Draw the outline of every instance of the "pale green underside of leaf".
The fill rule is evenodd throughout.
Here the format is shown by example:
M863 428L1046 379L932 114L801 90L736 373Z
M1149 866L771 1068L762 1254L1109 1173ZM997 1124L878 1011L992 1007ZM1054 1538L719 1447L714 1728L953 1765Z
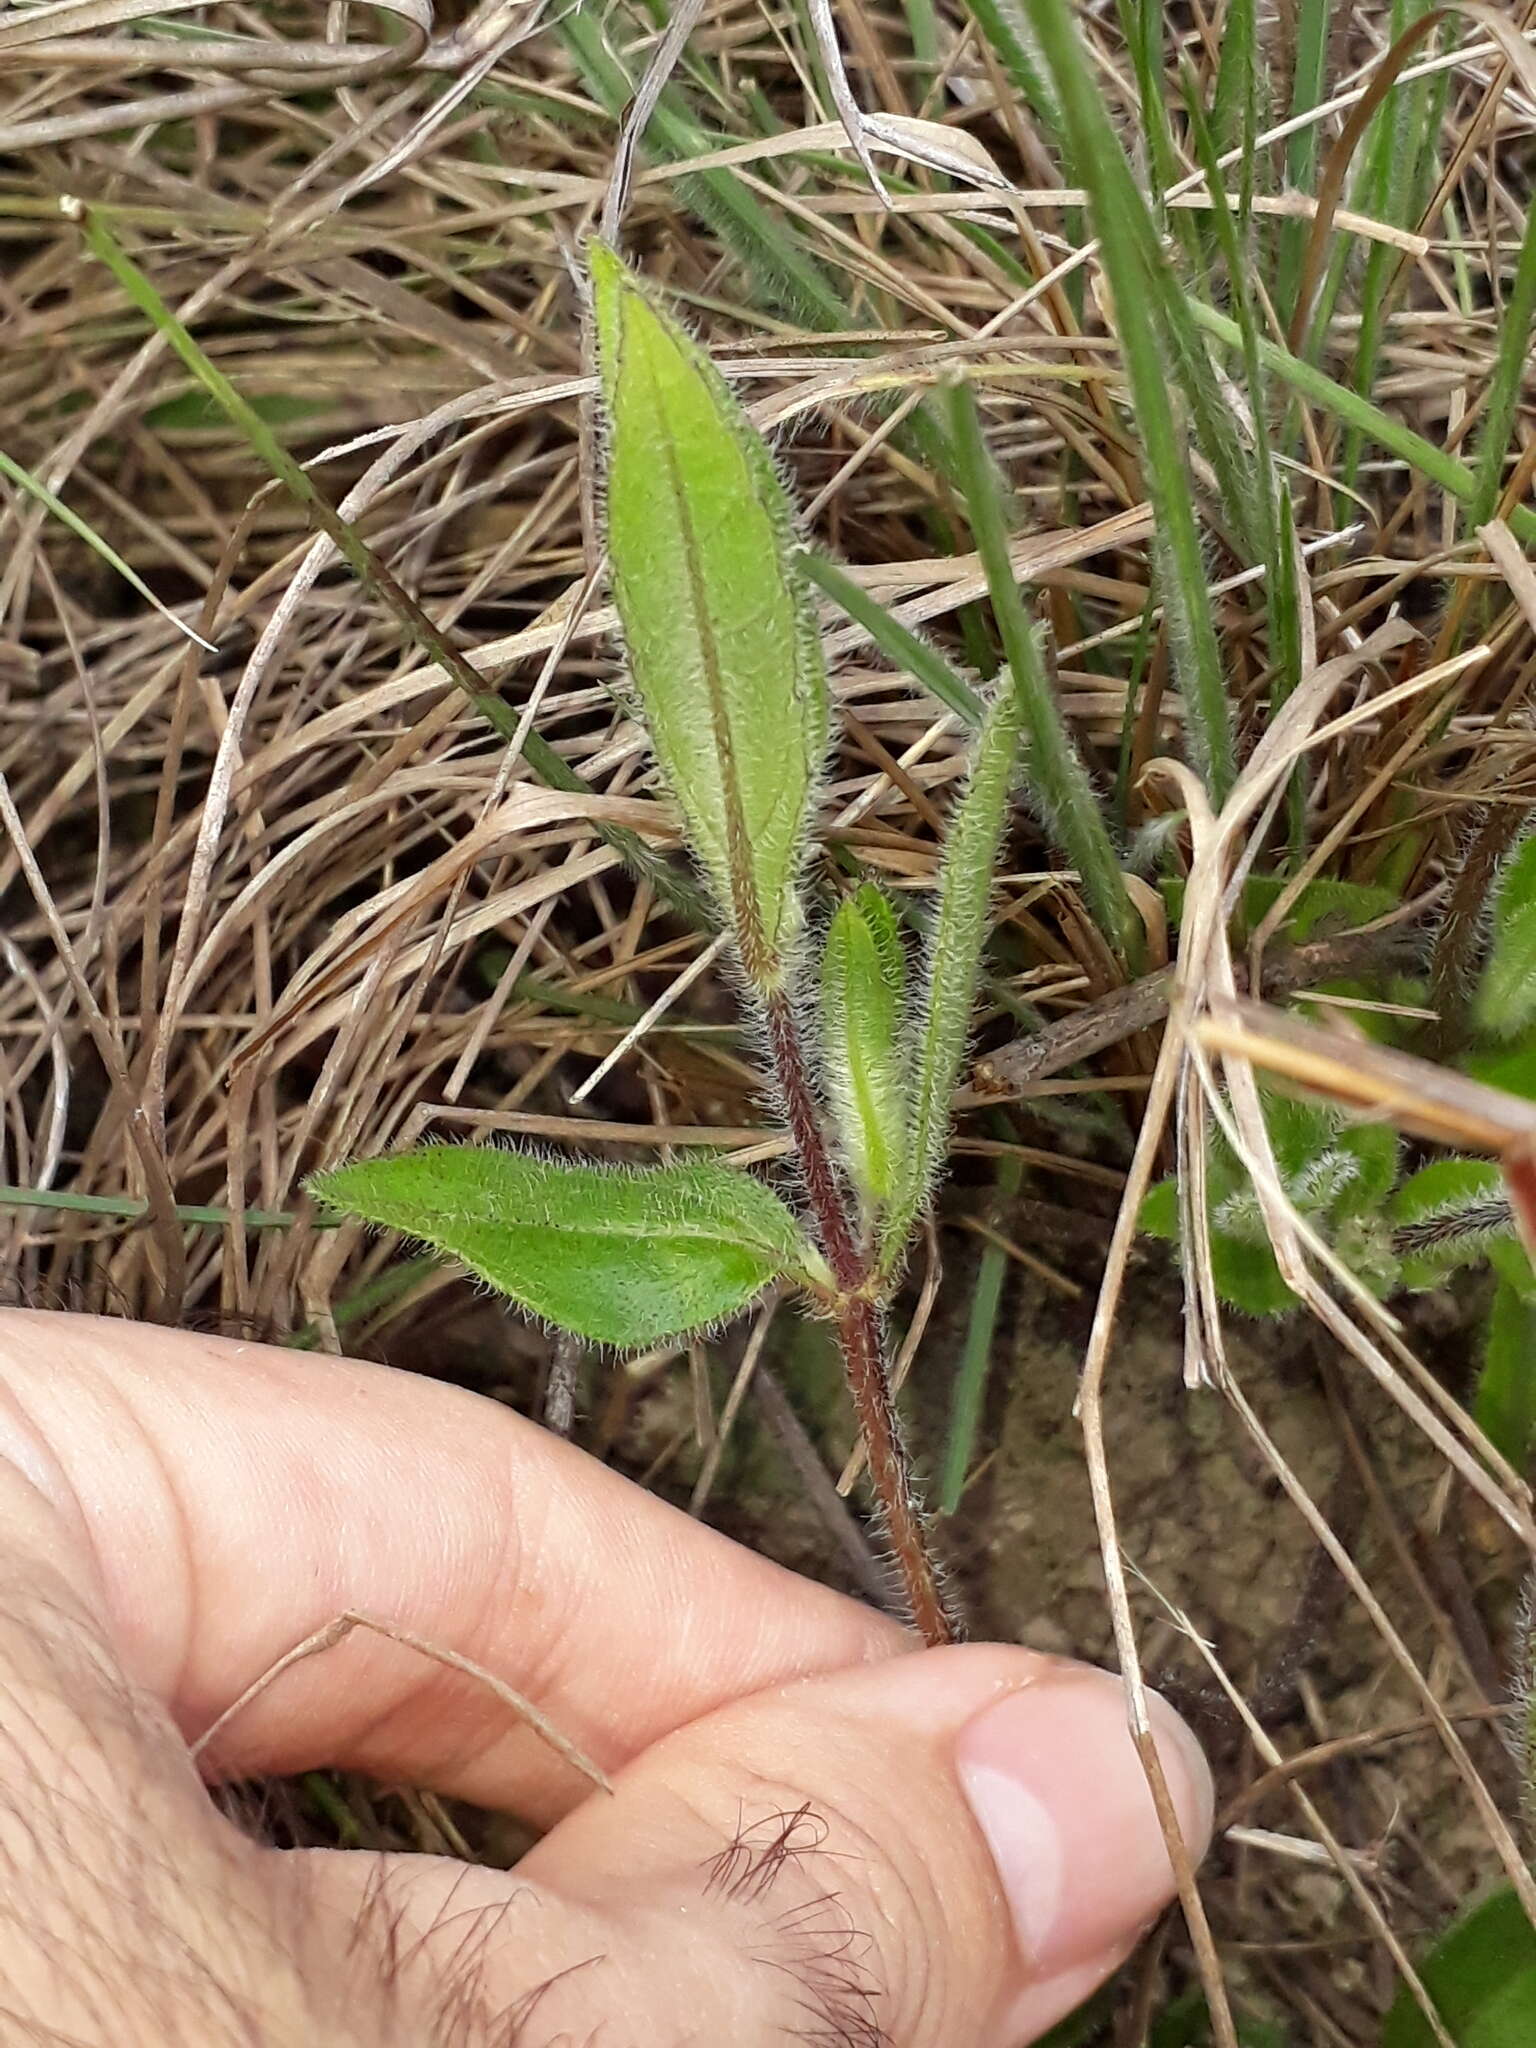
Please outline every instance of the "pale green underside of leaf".
M772 963L782 957L798 924L797 878L807 844L809 807L827 744L828 704L815 620L792 556L795 544L789 504L766 449L705 354L657 307L611 252L594 244L591 253L598 350L608 434L607 541L611 576L632 675L665 777L681 808L695 849L734 922L746 965L756 980L755 942Z
M823 1046L826 1077L849 1170L865 1199L880 1205L896 1188L905 1149L907 1108L902 1074L905 979L905 960L894 911L879 890L868 884L841 905L829 929L822 965Z
M823 1278L820 1259L781 1200L762 1183L709 1159L637 1170L554 1162L503 1149L446 1145L350 1165L313 1177L311 1191L327 1204L411 1236L455 1258L531 1313L594 1342L637 1349L736 1313L776 1276Z

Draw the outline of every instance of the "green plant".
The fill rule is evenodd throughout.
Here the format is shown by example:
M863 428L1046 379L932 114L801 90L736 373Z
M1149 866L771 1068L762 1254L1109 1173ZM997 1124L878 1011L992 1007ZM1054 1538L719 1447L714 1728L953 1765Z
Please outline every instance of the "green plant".
M807 567L785 490L767 451L710 361L619 259L600 242L591 249L593 319L607 442L607 551L633 691L707 888L732 944L744 999L759 1029L794 1150L796 1185L782 1190L711 1160L685 1160L637 1171L447 1144L322 1172L309 1185L326 1204L403 1232L458 1260L531 1313L590 1340L630 1349L698 1330L735 1314L770 1283L785 1286L834 1323L877 1494L915 1622L931 1642L953 1635L894 1407L883 1314L942 1163L987 928L992 873L1021 753L1106 925L1129 944L1129 907L1101 814L1048 688L1007 560L1001 508L969 391L952 390L949 416L1013 676L986 704L950 680L981 713L967 784L953 811L921 978L910 972L905 935L890 900L868 884L845 897L817 945L803 874L811 848L811 814L829 738L829 708Z
M1461 1268L1486 1263L1494 1277L1472 1410L1491 1442L1519 1468L1536 1447L1536 1269L1518 1235L1500 1167L1490 1161L1454 1156L1438 1157L1405 1174L1399 1141L1386 1124L1351 1120L1342 1109L1265 1090L1266 1120L1289 1201L1362 1283L1379 1296L1438 1288ZM1476 966L1471 988L1462 992L1459 1064L1470 1076L1518 1095L1536 1097L1536 841L1536 834L1520 842L1500 868L1486 919L1465 943ZM1207 1213L1214 1280L1228 1305L1257 1316L1285 1315L1299 1304L1280 1274L1252 1185L1223 1133L1212 1133L1207 1179ZM1325 919L1369 920L1389 906L1385 892L1342 883L1317 883L1301 892L1285 927L1292 941L1305 942ZM1172 1177L1151 1188L1140 1215L1144 1231L1177 1243L1181 1233L1178 1184ZM1241 915L1254 922L1270 908L1284 883L1275 877L1254 877L1246 884ZM1377 998L1389 992L1411 1009L1432 992L1425 980L1403 979L1392 986L1358 985L1352 993ZM1166 890L1175 919L1183 905L1175 883Z
M1457 2048L1526 2048L1536 2034L1536 1933L1514 1889L1504 1886L1468 1910L1440 1936L1418 1968L1423 1982ZM1436 2038L1423 2012L1403 1985L1390 2012L1382 2036L1382 2048L1430 2048Z

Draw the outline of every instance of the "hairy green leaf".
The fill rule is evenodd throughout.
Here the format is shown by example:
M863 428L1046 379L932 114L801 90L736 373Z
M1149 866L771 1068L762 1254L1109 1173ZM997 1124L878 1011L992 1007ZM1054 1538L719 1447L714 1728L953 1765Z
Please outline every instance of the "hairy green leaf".
M1526 838L1504 866L1495 897L1493 941L1475 998L1475 1018L1481 1029L1505 1040L1519 1035L1536 1017L1536 834Z
M773 1278L784 1276L823 1285L825 1270L788 1209L765 1184L708 1159L635 1170L559 1162L491 1147L442 1145L350 1165L313 1176L309 1188L321 1201L447 1252L528 1311L594 1342L635 1349L705 1325L739 1310Z
M928 947L928 974L916 1040L912 1124L900 1186L892 1202L882 1237L882 1266L889 1271L899 1259L946 1150L953 1095L965 1049L986 935L994 866L1018 759L1022 703L1016 690L1004 689L987 713L974 753L969 780L953 814L940 875L939 903Z
M1397 1228L1411 1228L1463 1217L1504 1201L1501 1169L1492 1160L1449 1158L1434 1161L1405 1179L1394 1193L1387 1209L1388 1218Z
M865 885L840 906L829 928L821 971L822 1038L826 1081L848 1165L861 1194L872 1204L884 1204L898 1185L906 1139L907 1108L904 1084L905 960L899 926L890 901L874 885Z
M1461 1266L1481 1266L1501 1244L1520 1249L1513 1241L1513 1223L1500 1169L1488 1159L1437 1159L1407 1178L1386 1208L1386 1221L1394 1232L1404 1285L1418 1293L1443 1285Z
M759 991L778 987L800 919L798 877L808 841L808 813L828 740L827 694L813 609L793 557L796 546L790 505L766 448L709 360L609 249L595 241L590 248L597 349L608 435L607 542L611 576L633 678L661 767L684 815L690 838L732 925L745 972Z
M1396 1134L1383 1124L1346 1125L1338 1111L1317 1101L1287 1097L1265 1088L1263 1095L1266 1126L1285 1191L1295 1209L1318 1225L1348 1268L1378 1296L1391 1292L1399 1282L1399 1264L1381 1208L1396 1178L1399 1146ZM1287 1313L1298 1304L1275 1259L1260 1203L1248 1175L1221 1129L1208 1133L1206 1179L1212 1271L1220 1298L1247 1314L1268 1317ZM1182 1224L1176 1179L1154 1184L1143 1200L1139 1221L1145 1233L1178 1243Z

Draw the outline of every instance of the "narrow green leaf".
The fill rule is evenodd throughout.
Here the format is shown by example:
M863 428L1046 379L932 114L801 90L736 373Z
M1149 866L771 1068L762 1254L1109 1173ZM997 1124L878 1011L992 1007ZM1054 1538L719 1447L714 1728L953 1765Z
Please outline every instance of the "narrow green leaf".
M1338 383L1317 367L1267 339L1259 339L1258 358L1267 371L1348 427L1359 429L1387 451L1401 459L1460 504L1475 508L1479 490L1473 471L1440 446L1424 438L1360 394ZM1241 349L1243 337L1236 323L1216 309L1192 297L1185 302L1196 325L1233 350ZM1517 538L1528 546L1536 542L1536 511L1527 505L1512 506L1507 521Z
M1211 110L1211 123L1220 155L1241 144L1245 152L1241 172L1243 186L1251 193L1256 167L1253 139L1258 125L1258 92L1264 66L1258 39L1256 0L1230 0L1223 22L1216 83Z
M1488 389L1479 437L1475 489L1467 522L1469 529L1485 523L1493 516L1501 492L1503 469L1530 355L1533 324L1536 320L1536 206L1527 206L1524 229L1514 279L1505 304L1493 374Z
M939 1512L950 1516L958 1511L972 1467L981 1425L990 1367L997 1352L996 1327L1010 1255L1000 1244L988 1240L982 1248L973 1287L964 1342L954 1382L949 1426L939 1484ZM1004 1205L1020 1191L1024 1163L1014 1154L1005 1154L997 1161L995 1179L997 1198ZM1008 1135L1006 1119L999 1119Z
M829 929L821 967L822 1042L825 1079L850 1173L866 1201L877 1206L887 1202L899 1183L907 1134L907 1107L904 1083L905 959L899 925L891 903L878 888L866 884L840 906Z
M1171 370L1191 411L1202 446L1221 480L1225 509L1237 540L1249 550L1254 521L1245 506L1245 480L1231 416L1191 321L1190 305L1176 289L1144 197L1135 184L1065 0L1029 0L1028 13L1060 101L1063 130L1080 179L1086 189L1114 302L1114 319L1142 448L1146 488L1155 514L1156 546L1172 655L1187 708L1192 740L1215 803L1225 800L1235 774L1230 712L1208 591L1192 482L1169 392Z
M1502 1278L1495 1289L1485 1336L1483 1355L1473 1406L1474 1417L1492 1444L1519 1470L1526 1468L1536 1437L1536 1305Z
M990 599L1022 716L1024 776L1052 834L1076 869L1090 908L1106 940L1124 959L1133 952L1138 930L1103 810L1047 677L1035 630L1025 611L1009 552L1007 527L995 472L986 451L975 400L969 386L960 382L949 392L949 425L967 494L968 514L987 579Z
M1301 0L1297 12L1290 114L1301 114L1318 105L1324 96L1332 12L1331 0ZM1307 236L1307 222L1298 219L1281 224L1275 302L1288 318L1299 288ZM1313 192L1317 173L1318 126L1312 123L1294 133L1287 145L1285 182L1291 189L1306 193Z
M1490 1161L1450 1158L1432 1162L1402 1182L1386 1205L1385 1214L1399 1258L1402 1284L1412 1291L1425 1291L1443 1286L1453 1271L1483 1262L1497 1245L1512 1239L1513 1224L1499 1166Z
M977 745L967 786L954 811L941 871L938 906L928 946L927 979L916 1032L912 1127L899 1184L881 1238L881 1268L889 1273L899 1260L946 1152L953 1096L967 1042L979 970L988 928L988 912L996 859L1017 764L1022 704L1018 691L1005 689L988 711Z
M704 352L661 310L613 252L595 241L590 250L598 356L608 433L607 540L611 575L633 679L659 761L715 893L729 914L747 978L762 992L779 986L800 919L798 879L808 844L810 806L828 740L828 703L814 611L792 560L796 547L790 504L766 448Z
M216 651L214 645L188 625L156 595L132 567L104 537L27 469L0 449L0 473L38 502L57 520L84 543L158 613L187 638L210 651Z
M1056 95L1050 86L1027 0L967 0L967 10L980 24L1009 81L1044 128L1053 134L1060 130L1060 111Z
M313 1176L308 1187L324 1203L421 1241L455 1258L528 1311L593 1342L636 1349L708 1324L738 1311L771 1280L785 1275L815 1287L826 1283L824 1266L786 1206L761 1182L709 1159L636 1170L548 1161L528 1154L485 1147L444 1145L353 1164Z
M812 327L835 332L855 324L852 312L823 268L811 258L790 223L747 185L735 167L692 174L676 180L679 199L694 207L744 263L761 297L792 309ZM566 46L589 91L616 121L622 119L635 95L637 83L610 44L607 25L614 18L604 9L582 5L562 9L550 26ZM683 94L669 83L655 107L644 140L647 153L662 162L703 158L741 137L711 132L692 117Z
M1122 36L1130 52L1135 73L1141 114L1140 145L1145 151L1155 218L1162 229L1177 236L1186 258L1197 259L1197 228L1188 209L1175 209L1182 218L1170 223L1161 195L1180 177L1179 165L1165 93L1167 72L1163 47L1165 18L1164 9L1152 0L1117 0L1117 10Z
M923 688L972 727L979 727L985 712L984 701L931 644L908 627L833 560L806 549L798 559L806 576L842 609L853 622L863 628L880 652L912 676Z
M1451 2038L1462 2048L1524 2048L1536 2038L1536 1933L1516 1892L1505 1886L1471 1908L1442 1935L1418 1969ZM1382 2034L1382 2048L1432 2048L1436 2038L1408 1988L1401 1985Z

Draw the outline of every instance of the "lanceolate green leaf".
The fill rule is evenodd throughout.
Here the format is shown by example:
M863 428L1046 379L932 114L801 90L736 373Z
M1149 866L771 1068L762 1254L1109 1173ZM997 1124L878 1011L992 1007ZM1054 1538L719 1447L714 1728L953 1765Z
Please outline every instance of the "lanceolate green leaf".
M943 1162L950 1122L952 1099L966 1045L979 966L988 930L988 911L996 856L1017 764L1021 722L1020 698L1014 690L1004 690L989 710L978 741L969 780L953 815L940 878L939 903L929 943L927 986L922 997L915 1038L912 1126L899 1187L882 1233L881 1258L886 1271L898 1262L933 1179Z
M607 540L611 576L633 678L662 769L683 812L691 841L728 915L748 978L760 991L778 987L799 920L797 881L807 842L807 816L828 738L827 696L814 614L792 556L796 546L789 502L766 449L707 357L655 303L613 252L595 242L590 251L598 357L608 435Z
M865 885L842 904L831 922L822 962L821 989L824 1070L847 1163L861 1194L872 1204L884 1204L898 1186L906 1140L907 1107L904 1084L905 958L897 919L888 899L874 885Z
M446 1145L353 1164L314 1176L310 1190L327 1204L412 1237L452 1256L531 1313L594 1342L635 1349L707 1324L739 1310L772 1279L785 1275L819 1287L826 1271L789 1210L766 1185L709 1159L637 1170L555 1162L496 1148Z

